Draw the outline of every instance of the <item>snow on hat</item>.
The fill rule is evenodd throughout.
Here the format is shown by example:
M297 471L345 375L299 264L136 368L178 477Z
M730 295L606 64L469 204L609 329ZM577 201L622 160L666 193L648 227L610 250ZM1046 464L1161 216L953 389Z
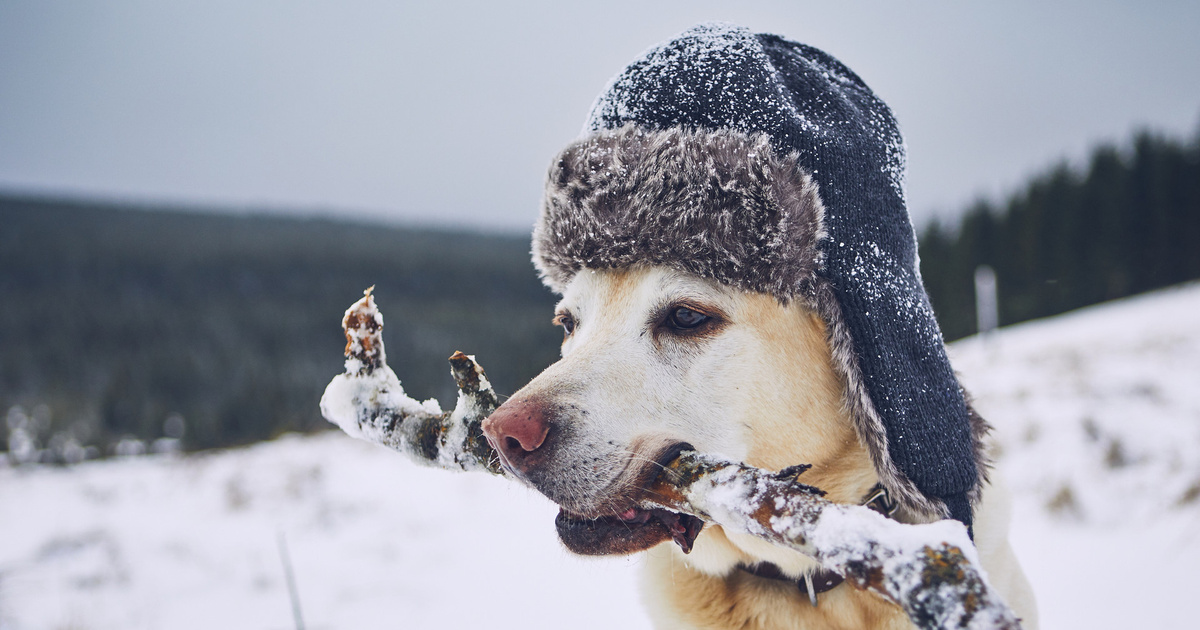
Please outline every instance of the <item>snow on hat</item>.
M559 154L548 175L542 211L533 236L533 260L546 285L560 293L579 269L619 268L642 264L666 265L744 289L770 293L783 301L802 299L827 322L835 367L847 383L846 402L882 482L903 508L921 515L956 518L969 526L986 464L981 443L988 426L970 407L946 357L943 340L919 276L915 236L906 207L904 188L905 147L891 111L852 71L819 49L729 24L705 22L646 52L611 81L592 109L583 137Z

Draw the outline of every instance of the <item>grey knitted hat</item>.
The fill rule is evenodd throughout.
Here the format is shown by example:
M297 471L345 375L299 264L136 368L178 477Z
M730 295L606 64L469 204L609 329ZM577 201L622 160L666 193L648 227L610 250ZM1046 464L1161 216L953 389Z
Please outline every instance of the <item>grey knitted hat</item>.
M549 172L541 215L533 236L533 261L546 284L559 293L579 270L654 264L683 270L739 288L773 294L781 301L802 299L827 323L835 365L848 385L844 398L884 485L906 510L930 516L951 516L968 525L986 467L981 443L988 425L972 411L946 357L943 340L919 277L915 238L903 196L904 145L890 109L847 67L815 48L726 24L707 22L647 51L614 79L595 103L582 137L559 154Z

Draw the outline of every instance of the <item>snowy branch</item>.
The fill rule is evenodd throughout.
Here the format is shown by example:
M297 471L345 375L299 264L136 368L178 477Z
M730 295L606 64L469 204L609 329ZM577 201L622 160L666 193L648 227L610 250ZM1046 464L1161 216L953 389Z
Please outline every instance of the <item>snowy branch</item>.
M853 586L876 593L900 605L919 629L973 628L1020 629L1018 618L988 585L974 547L963 524L949 520L917 525L899 523L863 506L835 504L822 498L819 489L800 483L796 477L808 467L796 467L775 473L694 452L685 452L668 465L650 489L660 507L685 512L737 531L742 531L797 550L819 561L825 568L843 575Z
M383 319L372 298L372 287L365 291L365 296L346 311L342 324L347 338L345 372L337 376L328 385L320 403L322 415L350 436L391 448L407 455L419 463L453 470L485 470L500 475L498 459L482 432L481 424L500 404L483 370L472 357L459 352L450 357L451 373L459 389L457 403L452 411L442 411L436 400L416 401L406 395L397 376L387 364L382 335Z
M657 498L651 506L687 513L737 531L743 531L812 556L826 568L843 575L852 586L874 592L900 605L919 629L973 628L1020 629L1019 620L988 585L965 527L953 520L919 525L897 523L863 506L838 505L823 499L819 490L796 481L804 466L775 473L687 450L670 463L649 490ZM347 311L342 323L347 337L345 373L332 379L320 403L323 415L352 436L397 450L424 464L455 470L483 470L503 475L496 456L483 435L480 424L500 404L481 367L472 358L457 351L450 359L451 371L460 391L455 409L444 413L433 399L420 403L408 397L387 362L382 337L383 320L368 289L365 296Z

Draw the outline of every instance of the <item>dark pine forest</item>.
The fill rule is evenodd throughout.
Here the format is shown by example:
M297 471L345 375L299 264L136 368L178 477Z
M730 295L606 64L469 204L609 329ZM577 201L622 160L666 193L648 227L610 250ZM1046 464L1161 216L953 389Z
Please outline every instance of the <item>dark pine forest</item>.
M326 221L126 209L0 197L0 414L18 405L44 447L56 436L107 451L124 436L150 441L163 436L165 419L175 414L184 418L183 448L198 449L249 443L289 431L310 431L326 427L317 405L325 383L342 369L341 313L371 284L384 315L389 359L411 396L452 404L455 391L446 359L456 349L477 355L500 392L509 394L555 359L562 332L549 325L554 299L535 276L529 261L528 238L392 228Z
M996 271L1001 325L1057 314L1084 306L1200 278L1200 134L1186 142L1142 132L1126 147L1106 145L1094 150L1083 168L1060 165L1037 177L1013 195L999 202L980 201L968 210L956 228L933 223L921 233L919 250L923 278L947 341L975 333L973 272L978 265L989 265Z

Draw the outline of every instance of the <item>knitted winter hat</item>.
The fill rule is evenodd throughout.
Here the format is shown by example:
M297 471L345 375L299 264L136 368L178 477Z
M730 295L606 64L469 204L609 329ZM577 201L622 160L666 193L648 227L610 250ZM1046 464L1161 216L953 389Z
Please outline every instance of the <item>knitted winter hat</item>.
M562 151L550 169L540 218L533 236L533 259L546 284L559 293L581 268L616 268L644 264L666 265L744 289L771 293L781 300L804 299L827 323L835 365L847 384L846 401L883 484L905 509L930 516L949 516L969 525L985 466L980 442L988 427L970 408L945 355L944 343L918 273L915 238L904 199L904 145L891 111L851 70L815 48L726 24L706 22L650 50L615 77L593 107L583 138Z

